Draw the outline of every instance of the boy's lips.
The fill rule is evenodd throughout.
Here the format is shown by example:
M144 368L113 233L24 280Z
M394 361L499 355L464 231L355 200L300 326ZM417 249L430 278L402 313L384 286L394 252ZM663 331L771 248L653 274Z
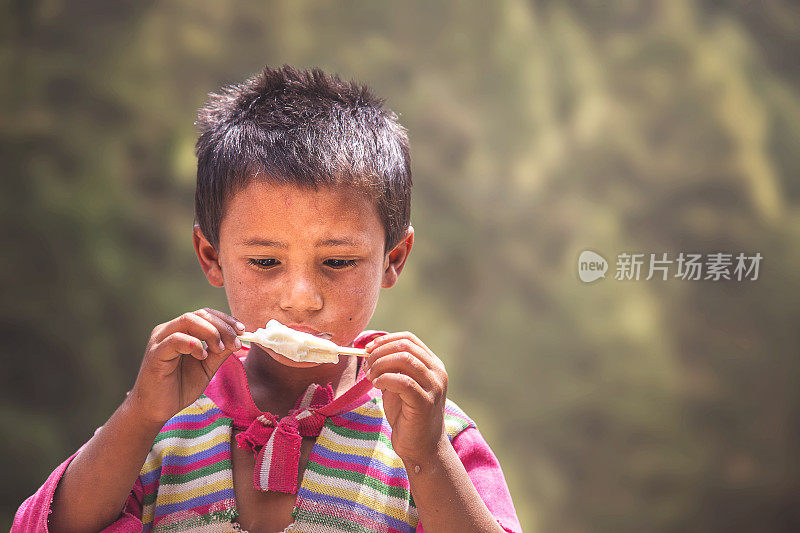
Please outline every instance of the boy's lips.
M332 338L332 334L325 332L320 332L312 328L305 326L293 324L288 324L287 327L299 331L311 334L312 335L329 340Z

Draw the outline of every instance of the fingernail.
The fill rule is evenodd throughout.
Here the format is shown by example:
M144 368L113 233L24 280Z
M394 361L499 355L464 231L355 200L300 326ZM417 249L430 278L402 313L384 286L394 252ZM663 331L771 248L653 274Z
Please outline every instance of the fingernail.
M245 331L245 325L242 323L237 321L236 324L236 328L241 331Z
M202 358L205 359L208 357L208 352L205 350L203 350L202 354Z
M225 349L224 343L220 340L218 344L220 350L222 351L226 350Z
M237 350L241 348L242 346L242 345L241 341L237 338L236 337L234 344L235 349Z
M373 340L367 344L365 348L367 351L371 350L375 343L375 341Z

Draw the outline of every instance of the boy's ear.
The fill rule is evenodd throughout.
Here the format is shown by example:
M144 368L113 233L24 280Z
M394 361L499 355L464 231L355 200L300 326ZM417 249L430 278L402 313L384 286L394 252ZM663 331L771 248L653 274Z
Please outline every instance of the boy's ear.
M404 238L388 253L384 263L384 269L382 283L382 288L390 288L395 284L403 268L412 248L414 239L414 227L409 225Z
M216 287L222 287L224 283L221 267L219 264L219 257L217 252L211 244L206 238L198 225L194 225L193 232L193 244L201 266L210 284Z

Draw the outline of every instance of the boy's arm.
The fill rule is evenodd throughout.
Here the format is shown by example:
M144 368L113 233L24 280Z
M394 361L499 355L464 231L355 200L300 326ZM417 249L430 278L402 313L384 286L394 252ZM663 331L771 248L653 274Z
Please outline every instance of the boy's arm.
M493 517L507 533L520 533L522 529L517 516L504 474L497 458L477 428L473 427L468 427L456 435L451 441L452 446L465 469L473 485ZM416 530L417 533L424 533L423 523L421 520Z
M207 308L191 313L187 313L153 330L136 382L130 394L108 421L83 448L68 466L56 489L49 522L51 531L100 531L118 518L158 432L172 416L195 401L205 389L213 375L225 359L241 346L236 334L245 330L232 316ZM208 344L208 351L203 347L202 340Z
M15 514L10 533L49 532L48 521L51 510L54 494L65 471L74 458L84 449L85 445L58 466L48 477L39 489L22 503ZM113 532L120 533L131 532L141 533L142 525L142 505L143 487L139 479L137 479L125 504L123 511L115 522L103 531L109 533Z
M100 531L118 518L155 439L163 424L144 421L138 416L129 396L105 424L80 451L68 466L55 491L48 529L53 532L90 531Z
M427 533L472 531L477 532L504 532L482 500L444 431L444 407L446 399L447 375L441 360L413 334L405 332L391 334L377 338L366 346L368 376L376 387L383 391L383 403L387 418L392 428L392 446L403 461L409 476L411 490L423 524Z
M428 533L457 531L491 532L506 533L479 495L466 470L446 435L435 452L426 458L414 460L403 460L408 472L412 493L420 515L420 519Z

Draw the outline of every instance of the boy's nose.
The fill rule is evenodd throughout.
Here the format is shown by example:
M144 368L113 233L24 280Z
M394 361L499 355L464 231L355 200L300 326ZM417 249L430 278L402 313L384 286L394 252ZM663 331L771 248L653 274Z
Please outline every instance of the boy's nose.
M286 282L288 285L282 293L281 302L281 308L284 310L292 310L296 312L311 311L322 309L323 299L312 274L301 272L295 272L290 274Z

